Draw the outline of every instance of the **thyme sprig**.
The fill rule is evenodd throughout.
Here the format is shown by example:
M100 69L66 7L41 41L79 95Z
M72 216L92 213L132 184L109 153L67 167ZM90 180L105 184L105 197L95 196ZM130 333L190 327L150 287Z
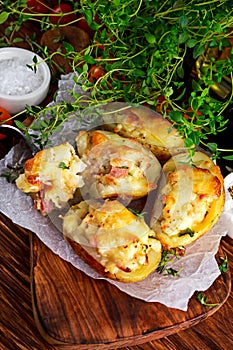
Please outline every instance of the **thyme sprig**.
M145 212L140 212L131 208L128 208L130 212L131 211L138 219L143 220L144 220L144 218L147 213Z
M5 178L9 183L15 183L16 179L18 178L21 173L23 173L24 167L24 165L22 164L18 164L14 165L8 164L7 167L8 168L5 172L0 174L0 176Z
M202 293L198 293L196 296L196 300L202 304L203 305L207 307L215 307L219 305L219 303L208 303L207 301L207 297Z
M219 266L219 270L222 272L226 273L228 269L228 258L226 254L226 252L224 257L220 257L221 263Z
M177 256L175 250L168 250L170 251L163 250L162 255L162 257L156 271L160 274L161 274L164 272L169 275L178 276L180 272L170 267L169 269L167 266L167 265L175 261L175 259L179 259L179 258L178 254Z

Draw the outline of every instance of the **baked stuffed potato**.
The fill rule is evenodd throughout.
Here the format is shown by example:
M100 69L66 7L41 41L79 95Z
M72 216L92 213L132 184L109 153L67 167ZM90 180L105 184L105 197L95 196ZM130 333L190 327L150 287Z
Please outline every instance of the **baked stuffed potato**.
M201 152L196 152L193 157L190 164L186 154L180 154L173 157L163 166L163 171L165 176L162 180L159 193L155 204L150 226L155 231L155 235L161 242L165 249L185 246L196 240L212 228L219 218L224 206L224 190L223 179L220 170L206 154Z
M161 258L161 244L159 240L155 239L154 233L145 222L143 218L135 215L117 200L106 200L101 202L94 201L88 202L84 201L70 208L63 218L63 229L64 237L80 257L103 276L123 282L136 282L144 279L157 268Z
M169 159L172 156L183 151L185 147L183 139L178 132L167 119L158 113L153 111L150 109L142 106L132 107L131 106L125 107L125 104L117 103L113 103L109 106L107 105L102 115L103 128L116 133L124 137L135 139L152 152L157 157L159 161L163 163Z
M189 154L184 146L184 140L165 118L147 108L127 106L123 104L114 103L110 106L104 106L101 119L105 130L92 130L79 132L76 138L77 154L72 146L67 142L63 144L40 152L33 158L26 162L24 173L15 181L18 188L32 196L36 208L45 215L55 208L66 210L60 213L63 219L63 232L64 238L81 258L103 276L127 283L141 281L156 269L160 263L162 250L184 247L193 242L212 228L219 218L224 205L224 193L223 178L219 168L204 152L196 152L190 163ZM145 216L136 214L139 207L139 213L146 208Z
M35 208L40 211L44 215L46 215L56 208L59 209L63 208L73 196L77 188L81 188L84 184L81 173L84 169L85 165L76 154L74 148L67 142L63 143L63 144L40 151L33 158L26 160L24 173L19 176L16 181L17 187L24 192L30 194L34 200Z
M161 166L156 157L147 149L138 142L132 139L122 137L114 133L100 130L93 130L95 131L80 132L76 139L77 149L80 156L86 167L82 174L85 184L82 190L84 198L89 197L113 198L120 197L126 199L133 199L140 198L147 195L151 191L155 189L161 173Z

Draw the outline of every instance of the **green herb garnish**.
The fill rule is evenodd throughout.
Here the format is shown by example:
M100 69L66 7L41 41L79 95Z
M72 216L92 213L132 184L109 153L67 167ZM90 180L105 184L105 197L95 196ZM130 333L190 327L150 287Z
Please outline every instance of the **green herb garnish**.
M157 272L161 274L162 273L165 271L168 273L166 274L170 274L174 275L177 274L177 271L171 268L168 268L166 267L168 263L171 263L175 261L174 257L177 259L179 259L179 256L177 256L175 250L172 250L168 251L164 250L162 253L162 257L160 262L157 268Z
M179 276L179 271L172 268L166 268L166 273L167 275L171 275L175 277Z
M7 168L10 170L4 173L0 174L0 176L6 178L6 180L10 183L15 183L16 180L23 171L24 167L22 164L10 165L8 163Z
M144 212L140 212L131 208L128 208L129 212L130 211L140 219L143 220L145 215L148 213Z
M183 236L188 234L191 238L192 237L195 235L195 232L189 228L188 228L183 231L179 233L179 237Z
M64 162L60 162L59 164L59 168L64 169L69 169L69 168Z
M225 259L224 257L220 257L220 260L223 262L219 265L219 269L221 272L225 272L226 273L228 269L228 259L226 253L225 255Z
M203 305L207 307L214 307L219 305L219 303L207 303L207 297L203 295L205 294L201 293L198 293L196 296L196 300L202 304Z

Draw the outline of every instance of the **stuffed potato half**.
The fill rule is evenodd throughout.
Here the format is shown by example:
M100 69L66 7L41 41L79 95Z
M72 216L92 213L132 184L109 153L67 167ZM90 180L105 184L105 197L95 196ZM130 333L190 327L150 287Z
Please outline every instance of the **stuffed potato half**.
M38 210L44 215L46 215L56 208L61 210L73 196L77 188L82 187L84 184L81 174L85 167L85 165L76 154L72 145L65 141L65 143L40 151L32 158L27 160L25 164L24 173L19 176L16 181L17 187L22 191L30 194L33 199L35 207Z
M160 114L148 108L141 106L127 106L126 104L117 102L106 106L102 116L103 128L116 133L124 137L135 139L152 152L162 164L172 156L185 150L184 140L168 119L165 118Z
M165 178L160 189L160 193L156 200L150 225L156 233L156 237L160 240L165 249L185 246L196 240L212 228L218 220L223 209L225 200L223 180L220 170L207 155L201 152L196 152L192 160L192 164L188 163L187 154L179 154L170 159L163 167ZM159 216L158 214L158 208L162 208Z
M155 189L161 174L161 166L155 155L135 140L121 137L117 134L111 132L100 130L92 130L94 131L80 132L77 137L76 141L78 153L82 160L86 164L86 168L82 174L85 184L82 190L83 197L86 199L87 195L93 198L113 198L120 197L126 199L133 199L140 198L147 195L151 191Z
M94 269L103 276L123 282L135 282L143 280L156 269L161 259L161 244L154 236L154 232L148 227L143 218L137 217L121 203L116 200L106 200L103 202L82 202L70 208L63 219L63 231L64 237L80 257Z

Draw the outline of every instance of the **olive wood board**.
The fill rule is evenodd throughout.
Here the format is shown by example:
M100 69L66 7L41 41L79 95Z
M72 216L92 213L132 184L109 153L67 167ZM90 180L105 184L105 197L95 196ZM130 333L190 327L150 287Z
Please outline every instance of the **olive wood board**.
M31 282L33 311L36 325L41 334L47 342L68 350L114 349L127 346L137 345L167 336L192 326L207 318L214 313L222 306L229 296L231 287L231 276L229 270L219 276L208 290L203 293L209 303L219 303L213 307L206 307L196 300L195 294L190 299L187 312L167 307L159 303L146 302L130 296L120 290L116 287L104 280L97 280L89 277L51 251L35 234L31 233L30 237L31 245ZM219 257L225 257L221 245L216 257L219 263Z

